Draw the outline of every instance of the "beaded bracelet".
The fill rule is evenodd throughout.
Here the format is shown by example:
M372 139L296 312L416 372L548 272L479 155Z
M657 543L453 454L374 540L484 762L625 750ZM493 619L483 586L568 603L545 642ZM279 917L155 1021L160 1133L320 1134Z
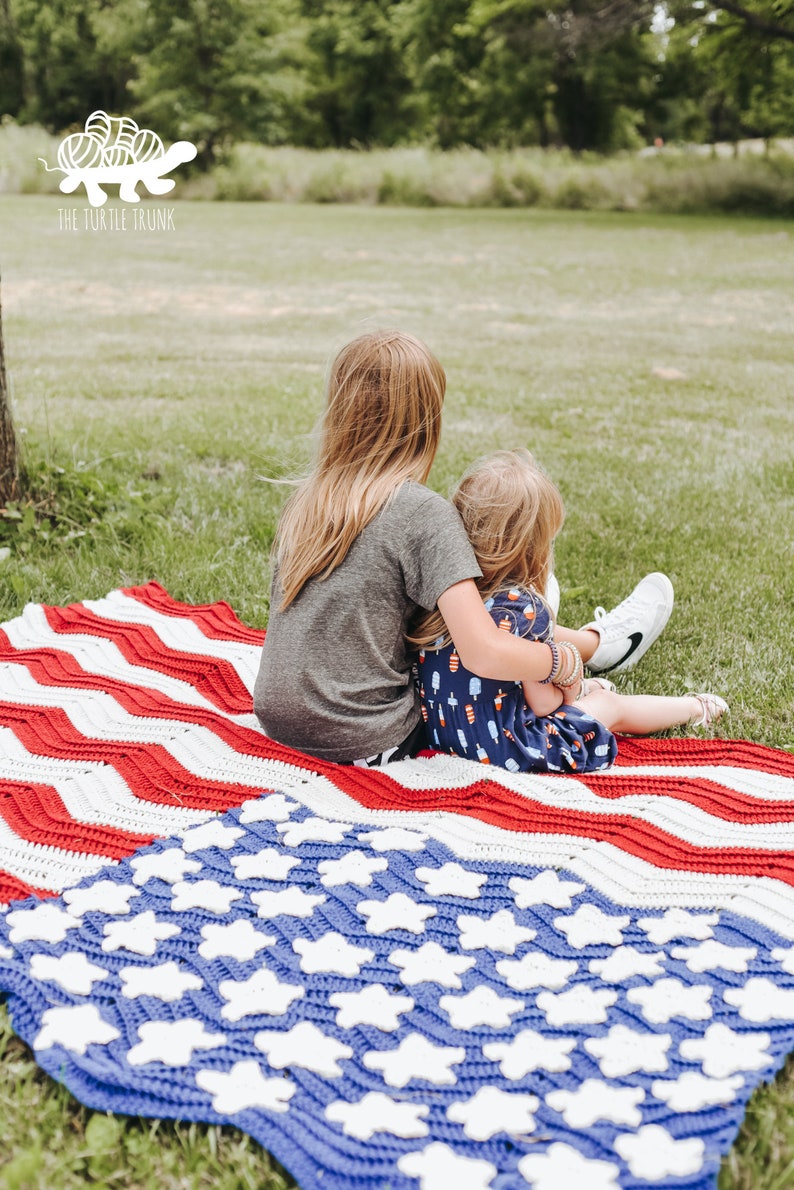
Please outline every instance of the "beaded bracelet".
M572 687L582 680L583 674L583 664L580 652L574 644L566 642L562 642L561 647L569 651L572 655L573 665L571 670L565 678L558 677L554 683L558 688L565 689Z
M552 654L552 667L550 673L547 678L540 680L540 684L554 684L558 678L561 670L562 660L560 650L557 644L552 641L545 642L550 649Z

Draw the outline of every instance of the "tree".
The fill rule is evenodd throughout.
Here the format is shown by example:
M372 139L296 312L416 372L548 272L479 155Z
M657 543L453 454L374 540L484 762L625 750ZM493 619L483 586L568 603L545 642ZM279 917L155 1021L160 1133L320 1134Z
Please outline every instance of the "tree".
M19 449L11 415L5 363L5 358L2 328L2 303L0 299L0 506L19 497Z

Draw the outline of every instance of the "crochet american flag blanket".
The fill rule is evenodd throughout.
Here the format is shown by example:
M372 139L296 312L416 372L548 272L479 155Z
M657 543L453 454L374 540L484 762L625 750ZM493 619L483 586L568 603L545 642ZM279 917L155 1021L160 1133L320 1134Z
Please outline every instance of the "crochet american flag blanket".
M618 1187L712 1187L754 1086L773 1075L794 1045L794 756L741 741L621 740L619 762L608 772L581 777L514 774L439 754L368 771L317 762L265 739L251 714L251 692L263 635L243 625L227 605L186 606L154 583L63 608L31 605L0 629L0 980L15 1028L43 1068L92 1108L238 1125L274 1153L305 1189L611 1190Z

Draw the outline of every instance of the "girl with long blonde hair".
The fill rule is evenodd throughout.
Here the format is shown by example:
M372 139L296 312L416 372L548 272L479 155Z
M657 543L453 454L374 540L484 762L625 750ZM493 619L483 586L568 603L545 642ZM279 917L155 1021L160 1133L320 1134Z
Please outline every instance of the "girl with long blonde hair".
M277 530L269 623L254 692L254 709L265 731L275 740L323 759L344 763L381 763L418 752L425 744L418 695L410 671L415 654L407 637L409 624L422 614L440 613L466 666L481 677L513 681L565 680L582 667L575 644L592 666L622 657L626 625L641 619L644 649L662 629L670 608L637 596L643 584L613 613L606 613L560 648L501 633L484 607L474 581L482 574L457 510L425 485L438 445L446 380L441 364L420 340L400 331L376 331L360 335L341 350L331 366L315 464L287 502Z
M677 697L619 694L611 683L597 677L583 680L581 670L561 679L495 680L471 671L457 649L454 634L438 612L429 612L414 625L410 639L420 648L418 668L422 710L432 746L516 771L586 772L610 766L618 751L613 733L646 734L685 724L709 725L728 709L724 701L712 693ZM482 574L474 581L496 628L515 637L554 644L555 637L579 635L557 627L544 595L551 570L554 540L564 521L564 509L559 491L526 450L500 451L475 463L464 476L452 498L473 547Z

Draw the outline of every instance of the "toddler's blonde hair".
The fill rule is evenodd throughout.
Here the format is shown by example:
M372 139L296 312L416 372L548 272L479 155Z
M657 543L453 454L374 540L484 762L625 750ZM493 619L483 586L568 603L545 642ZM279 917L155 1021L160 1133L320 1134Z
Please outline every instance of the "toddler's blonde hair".
M313 468L286 504L277 531L275 547L283 596L282 610L293 601L310 578L326 579L341 563L355 539L406 479L425 482L437 450L446 380L442 366L425 344L410 334L398 331L373 331L357 337L340 351L331 367L317 453Z
M553 542L564 522L564 506L558 489L525 449L498 451L477 461L466 471L451 498L460 515L483 575L475 580L483 599L512 587L532 588L543 596L553 564ZM446 626L438 610L422 616L408 638L415 646L425 646L447 636Z

